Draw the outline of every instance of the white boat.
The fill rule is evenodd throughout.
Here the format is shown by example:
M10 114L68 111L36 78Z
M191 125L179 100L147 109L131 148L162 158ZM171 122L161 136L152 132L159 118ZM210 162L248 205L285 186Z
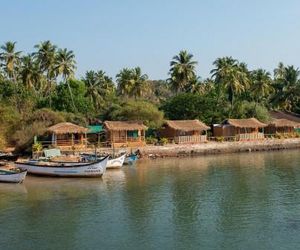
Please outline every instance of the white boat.
M113 168L121 168L123 166L126 156L126 154L124 154L119 157L113 159L109 159L107 165L107 167L108 169Z
M116 158L110 159L108 160L107 167L105 168L109 169L116 168L121 168L123 165L126 158L126 154L122 154L122 155ZM93 154L82 154L83 159L90 161L95 159L95 155ZM97 159L104 159L101 157L97 157Z
M26 170L14 169L7 170L1 169L0 170L0 182L15 183L22 183L24 180L26 176L27 172Z
M74 163L52 162L34 162L30 161L26 162L15 162L15 165L19 168L23 170L27 170L29 174L39 175L44 176L70 177L101 177L105 173L107 165L108 160L108 156L98 161L87 163Z

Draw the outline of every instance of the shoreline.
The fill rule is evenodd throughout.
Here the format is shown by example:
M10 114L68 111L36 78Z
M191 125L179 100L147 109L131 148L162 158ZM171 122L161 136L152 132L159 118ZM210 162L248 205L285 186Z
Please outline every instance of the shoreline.
M139 150L141 158L146 159L151 159L169 157L181 157L198 156L205 155L228 154L234 153L253 152L273 151L291 149L295 149L300 148L300 138L291 138L287 139L267 139L259 141L247 141L225 142L217 142L209 141L204 143L194 144L169 144L157 146L155 145L147 145L143 147L127 148L97 148L97 154L104 155L111 154L109 155L117 154L117 155L125 152L130 153ZM81 153L92 153L96 152L92 149L88 149L86 150L82 150ZM66 151L62 150L62 153L72 154L72 151Z
M234 153L268 151L272 151L290 149L295 149L300 148L300 138L293 138L289 139L271 139L260 141L254 141L232 142L210 142L198 144L186 144L184 145L170 144L162 146L149 146L149 145L139 149L142 158L149 158L176 157L198 156L205 155L226 154L230 153Z

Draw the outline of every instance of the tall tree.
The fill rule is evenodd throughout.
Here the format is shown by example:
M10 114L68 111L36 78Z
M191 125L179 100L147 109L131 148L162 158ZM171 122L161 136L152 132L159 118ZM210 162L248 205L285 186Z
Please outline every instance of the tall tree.
M85 96L89 97L94 106L97 110L101 108L107 100L114 92L115 91L115 87L113 83L112 78L108 77L104 71L100 70L98 72L92 71L87 71L84 78L82 79L85 84L87 91Z
M66 83L67 83L74 111L76 111L76 109L72 92L71 88L68 81L70 78L74 76L74 72L76 68L76 65L75 56L72 50L68 51L65 47L65 49L59 49L56 56L55 65L54 69L57 74L60 74L65 82Z
M253 96L256 102L257 103L258 103L263 99L269 96L273 91L272 80L270 74L270 73L265 70L261 69L258 69L251 72L251 79L252 83L251 90Z
M135 67L137 68L132 69L132 78L134 82L133 87L131 91L131 95L135 97L135 99L145 96L146 92L149 91L149 85L147 81L148 80L148 76L146 74L142 74L140 67Z
M193 55L184 50L180 51L178 55L174 56L172 61L170 63L171 68L169 72L170 76L169 80L171 84L173 90L177 93L181 92L179 91L184 91L189 83L194 79L196 74L195 69L197 62L192 60L193 59Z
M224 58L219 58L213 63L215 67L211 72L212 76L220 91L223 89L227 92L228 98L231 104L232 109L233 108L235 96L239 95L245 91L249 86L249 79L248 75L249 75L246 65L244 63L240 63L235 59L231 57L222 57Z
M20 74L22 82L27 88L27 89L31 89L35 91L36 91L41 88L38 85L40 84L42 77L41 72L39 66L32 56L30 54L23 57L22 57L21 61Z
M272 99L272 102L276 108L282 108L289 111L293 111L293 109L299 109L298 105L300 100L300 79L299 81L300 72L298 68L294 68L294 66L288 66L283 68L281 75L276 78L274 83L275 89L275 93Z
M8 77L16 83L17 83L17 72L20 61L20 59L21 51L16 51L16 42L7 41L1 48L2 52L0 54L0 60L2 61L1 65L4 66L4 69Z
M149 89L148 82L147 84L148 77L146 74L142 74L140 67L135 67L137 68L130 69L126 68L121 70L119 74L117 74L118 92L128 97L133 97L137 98L139 97L143 97L145 94Z
M50 100L50 108L51 106L51 94L57 73L55 68L56 60L57 47L54 45L48 40L49 41L44 41L34 46L37 50L37 52L33 53L36 59L39 64L40 70L45 74L47 82L46 94L49 96Z

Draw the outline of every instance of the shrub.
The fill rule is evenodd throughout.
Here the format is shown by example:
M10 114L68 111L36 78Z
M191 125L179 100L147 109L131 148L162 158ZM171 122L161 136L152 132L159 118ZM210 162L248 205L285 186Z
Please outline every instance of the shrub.
M168 143L168 138L166 138L162 137L162 139L161 137L159 141L160 143L160 144L164 145Z
M219 142L223 142L225 138L221 136L222 137L216 137L216 141Z
M146 138L146 143L149 144L156 144L158 142L157 138L155 138L151 136Z
M43 147L41 143L39 142L35 142L32 146L32 151L35 152L41 152L43 149Z

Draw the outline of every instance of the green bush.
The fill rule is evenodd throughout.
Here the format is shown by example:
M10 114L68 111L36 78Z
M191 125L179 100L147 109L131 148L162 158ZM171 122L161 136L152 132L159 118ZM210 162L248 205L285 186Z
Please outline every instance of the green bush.
M151 136L146 138L146 143L149 144L156 144L158 142L157 138L155 138Z
M163 145L164 145L168 143L168 138L166 138L162 137L161 139L160 137L159 143Z
M32 147L32 151L35 152L41 152L43 149L43 147L41 143L39 142L37 142L33 144Z
M221 136L222 137L216 137L216 141L218 142L222 142L226 139L225 138Z

